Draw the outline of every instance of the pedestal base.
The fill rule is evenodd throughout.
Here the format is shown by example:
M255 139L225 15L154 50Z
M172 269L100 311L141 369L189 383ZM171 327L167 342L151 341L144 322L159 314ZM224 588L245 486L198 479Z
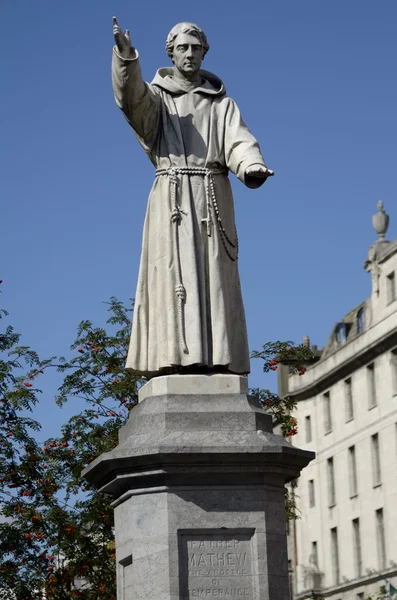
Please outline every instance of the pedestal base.
M296 449L281 437L273 434L271 419L247 393L247 378L234 375L173 375L150 380L140 391L140 403L132 411L128 423L120 432L120 445L112 452L102 455L86 469L85 474L103 492L114 497L118 593L118 600L175 600L197 598L244 598L248 600L288 600L289 594L284 488L285 482L298 476L302 468L314 457L313 453Z

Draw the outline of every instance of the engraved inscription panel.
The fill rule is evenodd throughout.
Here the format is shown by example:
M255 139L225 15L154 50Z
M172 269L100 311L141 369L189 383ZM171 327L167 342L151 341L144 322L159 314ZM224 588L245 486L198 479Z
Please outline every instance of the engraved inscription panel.
M221 598L225 599L238 598L249 600L254 599L254 593L251 544L252 534L224 530L201 533L181 533L181 580L182 596L184 600L196 598Z

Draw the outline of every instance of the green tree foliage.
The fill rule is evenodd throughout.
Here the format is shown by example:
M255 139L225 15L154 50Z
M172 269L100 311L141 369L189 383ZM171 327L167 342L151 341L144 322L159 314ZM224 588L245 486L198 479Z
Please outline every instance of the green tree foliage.
M51 490L52 480L45 476L42 461L42 452L33 434L40 430L40 424L30 416L38 401L37 380L49 365L49 361L41 361L35 352L24 346L19 345L20 336L9 325L0 336L0 520L5 520L0 525L0 588L16 590L24 599L30 597L29 588L42 585L44 571L51 565L41 549L44 533L36 514L45 513L48 505L47 491ZM8 314L2 309L0 318L4 319Z
M395 592L395 588L393 587L394 592L389 593L387 590L385 585L382 585L379 590L379 591L376 596L370 596L365 600L397 600L397 594L393 593Z
M257 358L263 360L263 373L275 371L282 365L288 368L290 374L302 376L306 373L306 367L313 359L313 355L310 349L304 345L294 345L292 341L286 342L267 342L260 351L255 351L251 354L251 358ZM284 437L292 437L298 433L298 421L292 414L296 406L296 401L290 397L281 397L267 389L254 388L249 391L253 396L257 397L265 411L272 415L274 425L279 426ZM299 510L297 504L296 481L293 481L285 492L285 507L287 520L295 520L299 518Z
M263 369L264 374L276 370L282 365L288 366L289 372L292 374L304 375L306 371L306 365L312 361L313 357L311 350L307 346L301 345L294 346L293 342L269 342L264 345L260 351L255 351L251 354L251 358L256 358L260 359L264 362ZM280 425L282 434L286 437L294 436L297 432L297 419L290 415L296 407L296 401L289 397L281 397L267 389L254 388L249 391L252 395L258 397L265 411L271 414L276 425Z
M387 591L386 586L381 586L378 593L374 596L368 596L367 595L366 600L397 600L397 594L393 593L390 595ZM314 600L326 600L321 595L321 597L313 593L314 594L310 597Z
M83 468L102 453L112 450L118 444L118 430L124 425L137 401L137 391L142 382L124 370L130 334L131 310L114 298L108 302L109 316L106 327L95 327L89 320L80 323L72 349L72 358L42 360L30 349L19 345L19 336L9 326L0 337L0 517L4 522L0 523L0 588L19 600L41 600L44 590L48 600L64 600L74 598L85 600L115 600L116 596L113 514L109 499L97 493L80 475ZM74 401L75 413L64 425L59 436L47 440L44 444L37 441L41 426L32 416L40 394L39 383L48 368L56 368L65 375L56 400L59 406ZM288 364L291 371L304 374L304 363L310 360L310 351L302 346L278 342L265 345L261 351L253 353L253 357L264 360L264 372L277 369L280 364ZM264 410L272 414L285 436L295 435L297 429L296 419L290 415L295 405L289 398L282 399L268 390L254 389L253 393L259 398ZM294 507L287 498L287 513L293 517Z
M73 598L108 600L116 598L113 526L113 513L108 499L98 494L81 477L81 470L97 456L117 446L117 433L137 399L137 381L123 370L128 339L130 319L129 311L112 298L109 304L108 332L102 328L95 328L88 320L80 324L76 341L72 346L75 356L70 360L62 359L41 361L37 355L26 347L18 346L19 337L10 326L0 336L0 514L4 522L0 523L0 589L15 593L17 600L41 599L44 590L48 599L61 600ZM41 425L29 416L38 402L40 378L48 368L56 367L66 374L57 399L59 405L75 397L77 413L63 426L60 437L48 439L43 445L36 441Z

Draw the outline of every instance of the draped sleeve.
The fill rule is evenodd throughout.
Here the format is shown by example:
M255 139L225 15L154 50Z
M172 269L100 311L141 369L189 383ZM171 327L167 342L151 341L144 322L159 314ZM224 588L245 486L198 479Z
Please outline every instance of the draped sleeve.
M136 49L134 58L122 58L118 53L116 48L114 48L112 58L112 82L115 100L117 105L121 109L139 141L147 153L151 154L157 136L161 111L160 106L160 96L155 87L143 81L139 59L139 55Z
M262 178L246 175L246 169L251 166L258 165L266 166L258 143L245 124L242 118L239 110L236 104L232 99L228 98L229 103L225 115L224 142L226 166L249 188L256 188L261 186L266 181Z

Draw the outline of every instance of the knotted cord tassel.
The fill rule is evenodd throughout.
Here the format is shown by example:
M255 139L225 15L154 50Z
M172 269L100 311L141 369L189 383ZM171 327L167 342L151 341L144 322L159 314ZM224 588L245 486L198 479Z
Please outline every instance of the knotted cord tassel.
M186 301L186 290L183 285L180 259L179 244L179 232L178 228L182 218L181 211L177 203L177 193L178 179L176 171L171 171L170 174L171 196L171 201L174 208L171 213L171 221L174 225L174 260L177 267L176 270L176 274L177 284L175 288L175 292L178 299L178 314L179 328L180 342L182 349L185 354L188 354L188 349L186 341L185 328L184 308Z
M203 167L184 167L173 167L166 169L158 169L155 176L160 176L165 175L169 177L172 209L171 212L171 222L174 226L174 260L176 267L176 283L175 292L178 299L178 316L180 339L181 346L184 353L188 354L185 331L185 323L184 306L186 302L186 290L183 284L180 257L179 232L178 228L182 220L182 212L177 201L177 190L179 182L178 175L200 175L205 178L204 187L205 187L207 210L207 218L203 219L206 224L207 232L207 236L211 238L211 229L212 221L211 214L213 209L215 220L218 226L220 240L227 255L232 261L236 261L238 257L238 240L237 233L235 230L236 242L232 242L223 225L217 201L216 194L214 175L227 173L227 170L216 171ZM235 257L231 253L232 248L235 252Z

